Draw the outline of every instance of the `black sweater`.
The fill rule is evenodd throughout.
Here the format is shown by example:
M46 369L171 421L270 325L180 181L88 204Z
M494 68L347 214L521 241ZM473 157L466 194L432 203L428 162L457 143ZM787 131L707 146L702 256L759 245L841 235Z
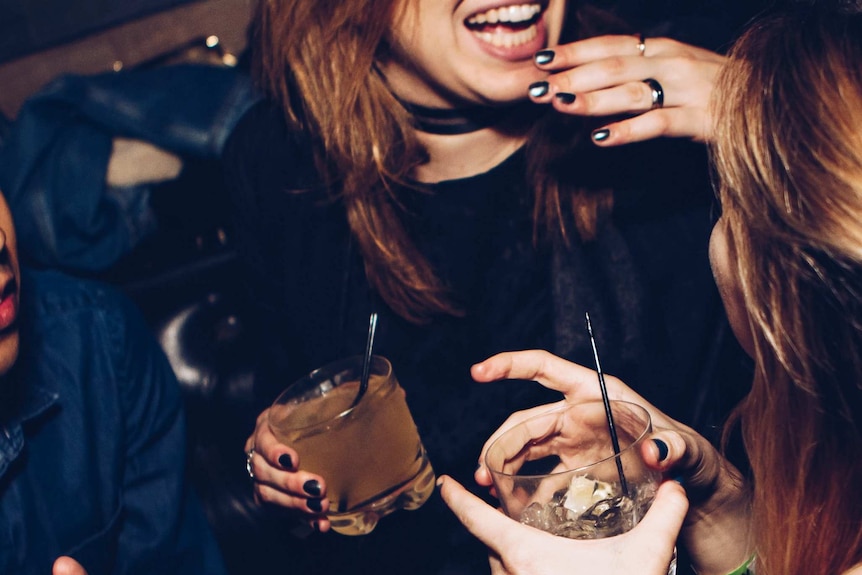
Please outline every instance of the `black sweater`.
M477 385L469 376L469 366L499 351L541 347L588 366L593 363L583 315L590 312L605 372L616 375L670 415L709 433L738 395L718 389L717 380L736 376L740 361L708 267L707 250L712 201L702 148L682 142L662 142L611 150L586 149L572 164L572 176L606 181L615 188L615 215L594 242L569 249L532 244L532 197L525 184L525 155L520 151L486 174L425 186L427 193L401 189L407 226L416 243L455 292L466 313L462 318L439 318L424 326L412 325L394 314L367 284L359 251L351 240L342 204L329 201L314 171L308 137L288 131L276 107L263 103L246 115L227 144L225 161L239 240L266 345L258 375L257 393L264 408L286 384L307 372L341 356L362 353L370 310L380 313L375 352L391 359L436 472L450 474L477 492L472 476L482 444L512 411L560 398L532 381ZM286 553L299 568L295 572L461 573L488 570L484 548L463 531L436 495L421 510L387 516L370 536L351 538L333 534L311 536Z

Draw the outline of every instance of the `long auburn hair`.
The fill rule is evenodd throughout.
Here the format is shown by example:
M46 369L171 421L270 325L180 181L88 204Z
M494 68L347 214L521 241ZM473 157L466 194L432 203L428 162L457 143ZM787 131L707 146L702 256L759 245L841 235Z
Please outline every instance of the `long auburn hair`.
M862 561L862 15L819 5L786 9L760 20L737 41L718 81L713 104L717 121L713 157L727 238L736 255L735 264L753 338L756 371L751 392L737 410L754 480L753 512L758 575L837 575Z
M281 104L290 125L313 133L317 166L327 187L345 204L349 226L361 252L369 282L396 313L413 323L423 323L438 315L461 315L452 295L414 243L403 223L403 208L396 193L398 186L409 185L410 173L428 157L418 142L409 115L399 104L376 69L376 63L387 57L387 34L398 13L399 0L260 0L256 8L254 74L269 97ZM602 217L611 211L611 190L586 188L561 181L555 173L562 157L580 143L585 130L578 118L547 114L536 122L527 146L528 173L535 195L536 237L570 242L572 234L565 223L572 217L578 237L587 241L595 235ZM567 28L581 36L623 29L617 19L593 9L580 8L567 16Z

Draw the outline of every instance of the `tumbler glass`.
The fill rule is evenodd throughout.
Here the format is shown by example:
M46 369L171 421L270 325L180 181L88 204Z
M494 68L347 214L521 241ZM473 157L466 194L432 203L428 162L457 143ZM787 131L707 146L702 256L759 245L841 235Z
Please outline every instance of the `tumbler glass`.
M627 532L637 524L651 506L662 477L659 472L647 466L642 458L641 447L652 431L649 413L642 406L622 401L609 401L620 452L615 454L609 428L609 423L603 401L594 401L557 407L523 421L505 432L492 443L486 454L485 461L504 512L513 519L559 536L577 539L595 539L614 536ZM668 573L675 573L675 554Z
M372 356L368 389L355 406L362 369L362 356L356 356L337 361L314 371L289 386L276 400L269 411L269 425L278 440L298 451L301 468L322 476L326 483L330 507L327 515L334 530L345 535L362 535L372 531L380 518L398 509L416 510L430 497L435 485L435 475L405 400L405 393L397 381L390 362L381 356Z

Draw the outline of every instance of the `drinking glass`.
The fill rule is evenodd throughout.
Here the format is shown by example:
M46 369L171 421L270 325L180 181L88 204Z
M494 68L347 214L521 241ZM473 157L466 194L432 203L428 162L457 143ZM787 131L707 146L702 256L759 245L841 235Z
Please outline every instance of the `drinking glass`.
M639 405L621 401L609 401L620 452L615 453L609 429L609 423L603 401L594 401L557 407L523 421L500 435L487 450L485 461L504 512L513 519L559 536L577 539L595 539L614 536L627 532L639 522L651 505L662 478L660 473L646 465L641 454L641 445L652 431L649 413ZM675 552L668 574L676 573Z
M326 483L330 507L327 515L334 531L348 535L363 535L372 531L380 518L398 509L416 510L430 497L435 485L435 475L407 405L403 388L399 385L389 360L377 355L371 357L368 389L354 407L362 371L362 356L350 357L317 369L291 385L276 399L269 412L269 424L276 438L298 451L301 468L322 476Z

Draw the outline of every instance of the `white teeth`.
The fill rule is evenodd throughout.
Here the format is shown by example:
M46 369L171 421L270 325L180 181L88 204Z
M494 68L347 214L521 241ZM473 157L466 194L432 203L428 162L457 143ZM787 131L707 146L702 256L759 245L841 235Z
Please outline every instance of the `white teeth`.
M525 29L514 33L497 30L493 32L473 32L479 39L496 47L503 47L508 48L524 44L532 40L537 36L538 30L536 25L532 25Z
M518 23L528 21L541 11L541 4L523 4L491 9L485 12L474 15L467 19L467 23L473 25L479 25L488 23L495 24L499 22L508 23Z

